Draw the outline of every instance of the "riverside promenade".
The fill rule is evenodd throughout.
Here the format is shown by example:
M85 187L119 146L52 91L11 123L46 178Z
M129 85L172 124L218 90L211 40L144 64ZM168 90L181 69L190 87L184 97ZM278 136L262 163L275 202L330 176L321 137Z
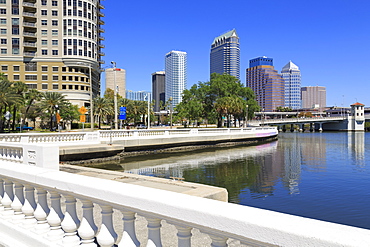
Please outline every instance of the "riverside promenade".
M62 171L59 161L60 147L87 145L101 145L104 140L110 141L113 136L102 137L98 131L90 133L0 135L0 246L77 246L81 245L92 246L138 246L179 246L183 247L196 246L211 246L215 247L236 246L370 246L370 231L363 229L254 208L162 189L121 182L116 179L109 179ZM220 134L220 141L239 142L245 129L235 130L235 138L231 139L229 129ZM250 130L251 140L257 138L261 140L268 137L268 131L275 129ZM203 140L210 141L205 133ZM113 145L118 143L108 143L105 145ZM163 138L158 136L152 140Z

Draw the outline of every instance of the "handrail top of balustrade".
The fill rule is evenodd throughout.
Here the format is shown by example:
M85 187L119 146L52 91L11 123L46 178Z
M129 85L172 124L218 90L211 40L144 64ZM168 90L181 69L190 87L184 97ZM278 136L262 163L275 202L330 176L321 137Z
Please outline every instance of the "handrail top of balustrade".
M297 246L319 245L325 243L331 246L347 245L352 246L363 246L370 241L370 230L363 229L306 218L250 207L233 204L167 191L130 184L56 171L48 170L36 167L24 166L21 170L1 162L0 167L0 177L58 192L65 195L71 195L81 199L87 199L104 205L108 205L120 210L130 210L146 216L156 217L177 224L197 228L202 231L253 243L258 242L282 246L292 246L292 242Z

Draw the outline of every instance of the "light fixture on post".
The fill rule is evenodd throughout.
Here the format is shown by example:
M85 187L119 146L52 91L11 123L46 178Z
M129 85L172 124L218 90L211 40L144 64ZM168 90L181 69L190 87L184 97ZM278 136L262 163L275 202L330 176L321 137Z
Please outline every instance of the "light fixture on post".
M94 117L93 100L93 87L92 72L92 68L91 64L80 62L75 63L80 66L81 64L82 66L80 67L84 67L89 69L89 80L90 88L89 92L90 96L90 121L91 127L90 125L91 131L94 131Z
M115 129L118 130L118 123L117 114L118 116L117 109L117 93L116 76L116 62L112 61L111 64L113 65L114 79L114 112L115 116L114 119L115 125Z

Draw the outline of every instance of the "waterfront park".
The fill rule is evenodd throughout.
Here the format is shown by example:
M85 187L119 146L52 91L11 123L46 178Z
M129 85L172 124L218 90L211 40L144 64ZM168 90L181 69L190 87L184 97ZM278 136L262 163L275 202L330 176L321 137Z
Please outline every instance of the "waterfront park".
M162 120L171 124L157 128L148 125L148 129L115 129L112 123L110 129L83 129L73 131L59 128L58 118L67 119L63 109L74 108L62 100L43 108L35 105L44 101L46 96L39 95L31 100L30 94L23 102L29 102L22 107L20 97L8 97L19 101L17 108L21 113L3 120L1 124L2 131L9 133L0 134L0 245L5 246L254 246L369 246L370 240L368 181L369 169L366 165L369 161L368 133L353 124L367 121L363 105L354 103L346 116L314 119L324 127L305 131L301 126L311 126L309 119L294 118L279 120L256 119L253 113L261 111L248 90L236 97L225 94L214 105L214 109L199 107L196 95L201 92L199 85L188 90L184 96L184 103ZM24 126L29 112L37 113L37 109L43 109L45 128L41 131L15 129L16 125ZM109 110L107 115L96 113L97 125L116 121ZM285 132L278 130L278 124L299 126ZM325 126L342 130L352 125L351 131L326 131ZM147 122L139 117L134 122ZM19 120L9 121L14 116ZM95 110L100 109L96 101ZM15 132L11 131L13 122Z

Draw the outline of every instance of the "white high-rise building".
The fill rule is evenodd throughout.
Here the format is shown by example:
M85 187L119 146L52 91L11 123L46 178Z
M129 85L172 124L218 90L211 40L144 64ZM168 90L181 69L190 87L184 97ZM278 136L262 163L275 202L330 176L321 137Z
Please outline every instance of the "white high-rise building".
M95 96L100 94L100 64L105 62L100 59L105 54L100 51L104 47L100 42L105 39L100 35L105 31L101 28L104 23L100 18L104 16L101 10L105 8L100 4L100 0L75 0L71 1L43 0L2 0L0 6L0 73L4 73L10 81L22 81L31 89L36 89L42 92L49 91L62 93L71 103L81 106L89 106L91 90Z
M187 53L180 51L172 51L167 53L165 57L165 75L166 73L165 82L165 100L167 101L172 98L172 106L174 107L182 101L182 94L184 89L186 89L187 79Z
M294 64L294 63L290 61L289 63L285 65L282 69L281 74L285 82L285 95L284 97L285 107L288 107L292 109L300 109L301 107L301 73L298 66Z

